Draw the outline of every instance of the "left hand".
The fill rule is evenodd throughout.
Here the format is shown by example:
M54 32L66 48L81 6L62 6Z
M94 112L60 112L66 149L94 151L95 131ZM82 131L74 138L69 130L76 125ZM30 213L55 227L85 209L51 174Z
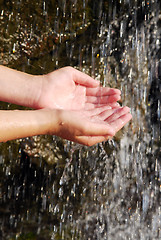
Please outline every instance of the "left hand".
M121 94L120 90L111 88L103 87L99 87L99 82L95 80L89 76L71 67L65 67L60 69L46 75L41 76L42 80L42 86L40 96L37 101L35 105L37 109L43 108L47 108L54 109L54 108L68 110L82 110L82 109L86 110L95 108L103 106L117 107L116 103L120 98L120 94Z
M108 138L114 136L132 117L128 110L131 110L127 107L121 107L117 109L108 109L107 111L105 107L100 107L100 108L89 110L81 110L77 111L67 110L57 110L56 117L59 119L58 124L51 124L50 134L59 136L65 139L79 143L87 146L91 146L97 143L108 140ZM48 110L51 111L53 110Z

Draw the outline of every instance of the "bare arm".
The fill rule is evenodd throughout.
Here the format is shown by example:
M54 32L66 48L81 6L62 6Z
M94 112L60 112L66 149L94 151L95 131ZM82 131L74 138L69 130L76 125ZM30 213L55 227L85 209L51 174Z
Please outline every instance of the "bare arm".
M15 104L30 107L36 109L49 108L51 109L56 108L72 110L84 109L97 107L98 104L112 104L120 99L120 91L116 89L108 88L103 88L99 86L99 82L95 80L89 76L71 67L66 67L55 71L46 75L32 75L28 74L2 66L0 66L0 101L10 102Z
M12 111L14 110L1 110L0 113L0 142L5 142L9 140L17 139L36 135L48 134L50 130L51 124L51 120L53 121L52 122L53 126L57 126L57 119L56 115L55 118L51 119L51 111L39 110L32 110L28 111L18 110ZM55 128L54 127L53 130L53 134L55 130Z
M4 66L0 66L0 101L9 102L15 104L29 107L33 108L38 98L39 98L41 86L41 78L12 69L8 68Z
M37 135L43 135L45 134L56 135L69 140L82 144L90 146L103 141L107 140L109 136L113 136L119 130L131 119L131 115L129 112L129 108L120 108L116 110L108 109L107 110L103 107L102 109L96 109L89 111L71 111L55 109L53 110L48 109L36 110L22 111L24 110L8 111L10 110L5 111L1 110L0 113L0 142L7 142L5 141L21 138Z

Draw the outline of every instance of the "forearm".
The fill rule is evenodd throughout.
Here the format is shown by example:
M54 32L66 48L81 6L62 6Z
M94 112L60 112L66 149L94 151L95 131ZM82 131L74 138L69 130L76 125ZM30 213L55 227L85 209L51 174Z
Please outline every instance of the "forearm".
M0 113L0 142L5 142L9 140L17 139L36 135L53 134L53 135L57 132L58 122L58 114L56 110L51 111L49 110L35 110L23 111L19 110L13 111L8 111L10 110L5 111L1 110Z
M10 102L11 103L15 104L29 107L34 108L35 104L35 103L39 97L41 89L41 81L39 77L28 74L18 71L2 66L0 66L0 101Z

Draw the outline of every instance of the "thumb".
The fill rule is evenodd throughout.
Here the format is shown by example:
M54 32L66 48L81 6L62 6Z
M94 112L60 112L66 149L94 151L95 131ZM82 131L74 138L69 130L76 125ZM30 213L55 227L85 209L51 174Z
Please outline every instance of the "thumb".
M100 82L94 79L88 75L79 71L75 69L74 68L73 75L73 79L75 83L86 86L87 87L93 87L91 88L95 87L98 87L100 84Z

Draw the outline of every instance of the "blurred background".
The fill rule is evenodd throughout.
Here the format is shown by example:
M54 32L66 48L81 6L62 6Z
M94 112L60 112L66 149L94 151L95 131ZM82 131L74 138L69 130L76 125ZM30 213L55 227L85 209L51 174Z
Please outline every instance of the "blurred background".
M33 74L44 74L68 65L76 68L99 80L103 86L115 87L121 89L122 93L121 105L129 105L134 119L122 129L112 140L90 147L86 147L66 141L54 136L41 136L0 143L0 238L12 240L47 240L77 239L86 240L127 240L139 239L144 240L161 239L161 98L161 0L116 0L112 1L107 0L0 0L0 64L22 71ZM0 109L26 109L19 106L0 102Z

